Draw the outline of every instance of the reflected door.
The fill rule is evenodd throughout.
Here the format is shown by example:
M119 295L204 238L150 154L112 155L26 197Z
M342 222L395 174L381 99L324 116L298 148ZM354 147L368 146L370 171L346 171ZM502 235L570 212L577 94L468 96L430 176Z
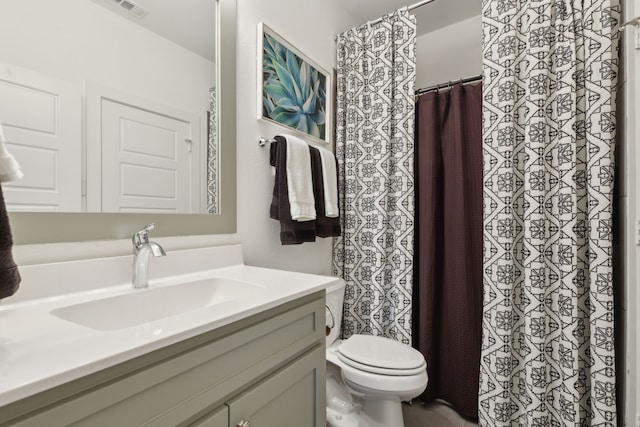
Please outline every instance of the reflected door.
M102 138L102 212L140 213L181 213L198 212L199 207L198 184L198 173L192 162L199 156L191 140L192 128L195 124L174 118L157 111L152 111L112 101L103 98L101 112Z
M16 158L24 173L23 179L3 184L6 205L9 211L46 212L77 212L81 210L81 88L74 84L33 71L6 64L0 64L0 121L3 125L7 149Z

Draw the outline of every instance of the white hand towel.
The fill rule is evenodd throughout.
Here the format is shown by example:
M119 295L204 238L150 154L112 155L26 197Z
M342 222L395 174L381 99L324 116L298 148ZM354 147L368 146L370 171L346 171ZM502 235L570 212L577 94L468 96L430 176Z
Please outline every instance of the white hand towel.
M334 154L328 150L323 149L319 149L322 165L324 194L325 216L329 218L335 218L339 216L339 208L337 188L337 174Z
M1 124L0 127L0 182L6 182L18 180L22 178L23 174L20 166L11 154L6 150L4 133Z
M286 138L287 142L287 183L290 206L290 210L292 219L301 222L308 221L316 219L315 201L313 189L310 152L308 144L304 141L296 136L283 134L282 137Z

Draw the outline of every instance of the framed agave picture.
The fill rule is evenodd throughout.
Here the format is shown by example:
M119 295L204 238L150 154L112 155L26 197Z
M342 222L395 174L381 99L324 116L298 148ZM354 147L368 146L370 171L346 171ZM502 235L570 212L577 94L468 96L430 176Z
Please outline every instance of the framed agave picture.
M331 133L330 124L331 102L327 99L330 93L331 75L304 55L265 24L260 22L258 29L258 118L267 120L313 137L325 142L329 142Z

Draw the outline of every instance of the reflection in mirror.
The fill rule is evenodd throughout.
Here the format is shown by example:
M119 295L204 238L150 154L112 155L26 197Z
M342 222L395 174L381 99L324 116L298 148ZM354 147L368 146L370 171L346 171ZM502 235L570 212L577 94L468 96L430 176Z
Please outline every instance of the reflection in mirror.
M23 0L3 5L3 22L0 26L0 116L9 149L21 165L26 177L3 186L9 211L35 212L199 213L218 213L219 200L218 153L215 110L215 0L183 0L176 2L141 0L67 0L60 2L45 0Z
M236 38L236 0L215 0L216 8L216 138L218 152L217 173L218 203L217 214L186 214L164 215L141 213L133 214L111 213L71 213L9 212L14 244L19 245L65 242L93 241L108 239L128 239L142 225L156 223L155 236L185 236L215 234L228 234L236 232ZM115 56L111 64L104 74L115 73L123 69L130 73L138 72L133 67L129 70L120 63L121 58ZM42 58L23 56L18 57L26 68L37 69ZM22 27L32 28L29 18L33 15L30 10L28 16L9 17L7 13L0 15L6 20L16 19ZM0 52L9 51L9 47L14 43L13 38L0 38ZM155 74L150 69L145 71L149 81L155 81ZM78 61L74 55L60 59L64 61ZM53 58L60 57L55 50L47 53ZM64 27L70 18L66 17L64 21L59 22L59 26ZM47 16L48 9L39 12ZM15 34L24 34L24 30ZM104 55L111 54L105 51Z

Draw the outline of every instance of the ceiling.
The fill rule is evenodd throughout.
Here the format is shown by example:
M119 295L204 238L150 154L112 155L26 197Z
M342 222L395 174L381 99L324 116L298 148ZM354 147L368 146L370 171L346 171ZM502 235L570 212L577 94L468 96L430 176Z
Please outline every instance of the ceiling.
M433 0L432 2L412 11L417 16L418 35L422 35L478 15L481 13L481 0ZM414 4L419 0L335 0L358 22L362 24L381 17L386 14L403 7Z
M182 0L178 1L136 0L128 0L129 2L142 7L149 12L141 19L133 16L117 5L120 0L91 0L94 2L180 45L212 61L215 61L215 2L211 0ZM417 16L418 36L481 14L481 0L432 0L432 2L412 11ZM333 0L352 16L356 22L363 24L405 6L415 4L418 0Z
M118 5L119 0L92 0L97 4L104 7L133 22L140 25L161 36L212 61L215 61L215 0L182 0L178 1L138 0L127 0L149 12L141 18L132 15Z

